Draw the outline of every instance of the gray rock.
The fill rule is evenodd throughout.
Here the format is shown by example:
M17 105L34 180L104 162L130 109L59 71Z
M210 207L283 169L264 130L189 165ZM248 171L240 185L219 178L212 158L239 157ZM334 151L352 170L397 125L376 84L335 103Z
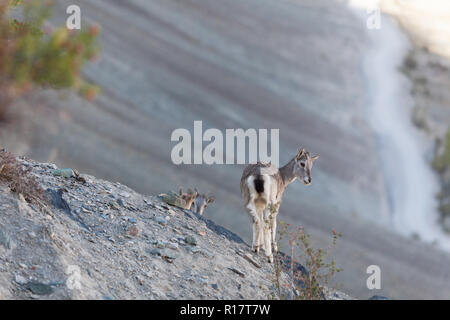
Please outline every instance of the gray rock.
M151 250L150 253L150 254L158 256L161 256L161 251L159 249L155 248Z
M7 249L9 250L11 246L11 241L9 236L1 229L0 230L0 245L1 245Z
M194 254L197 253L201 252L201 250L199 248L191 246L188 246L186 249L190 252Z
M25 287L29 290L34 294L41 295L48 295L52 294L54 290L53 289L51 286L35 281L32 281L25 284Z
M239 270L236 269L232 267L228 267L228 269L242 277L245 277L245 274Z
M162 217L158 216L155 216L154 219L156 222L162 225L166 225L167 224L167 220Z
M64 201L63 195L64 191L60 188L56 191L49 188L46 192L50 195L52 205L56 208L59 209L63 210L65 212L70 215L71 213L71 209L69 205L65 199Z
M184 199L180 198L177 194L172 192L173 193L165 194L161 197L163 201L171 205L176 206L180 208L184 208L186 205L186 203Z
M169 242L167 245L167 247L174 250L178 250L179 248L179 247L178 243Z
M204 256L208 258L214 258L215 256L214 254L207 250L199 250L199 254L200 253Z
M117 202L113 200L108 203L110 207L115 209L119 210L120 208Z
M173 260L177 258L179 256L177 255L172 251L165 249L167 250L163 250L161 251L161 255L164 259L165 258Z
M156 246L156 247L161 249L166 247L166 242L158 240L157 240L155 244Z
M126 198L130 198L131 194L130 196L130 193L126 192L121 192L118 194L122 197Z
M186 236L184 239L184 241L188 244L195 246L197 245L197 239L195 237L191 236Z
M64 168L66 169L61 169L53 170L52 173L55 176L61 176L65 178L70 178L74 176L74 172L73 170L69 168Z
M15 282L21 285L23 285L27 283L27 279L24 277L20 275L16 275L15 278Z
M199 276L201 277L197 277L197 282L201 284L203 286L207 285L208 283L208 278L203 276Z

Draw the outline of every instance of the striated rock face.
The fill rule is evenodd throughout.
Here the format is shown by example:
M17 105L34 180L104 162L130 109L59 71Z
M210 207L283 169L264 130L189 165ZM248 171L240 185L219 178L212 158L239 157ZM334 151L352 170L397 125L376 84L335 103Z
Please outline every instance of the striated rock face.
M233 233L189 211L169 206L156 197L142 195L121 184L104 181L86 175L61 175L54 164L42 164L29 160L20 159L22 166L30 168L49 196L50 203L39 209L11 192L7 186L0 184L0 299L237 299L267 299L272 296L273 278L273 266L265 262L264 256L251 253L249 246ZM340 292L326 292L327 299L349 298ZM283 273L282 278L287 279L287 274Z
M380 171L375 138L366 117L367 96L361 69L369 40L364 22L351 12L344 3L331 0L274 1L270 0L230 0L138 1L78 0L84 18L102 26L100 60L86 68L84 75L104 89L96 101L88 102L74 94L68 94L63 101L57 92L49 90L38 92L17 103L10 110L19 121L0 127L0 142L11 151L37 160L75 168L110 181L119 181L144 194L156 194L184 185L217 195L215 202L205 216L228 228L249 242L251 227L239 193L239 180L245 165L174 165L171 160L171 133L178 128L184 128L192 132L194 120L202 120L204 129L215 128L221 130L242 128L280 129L280 163L285 164L302 146L321 156L313 171L313 184L307 188L296 182L285 194L279 218L296 226L303 226L316 239L327 239L319 247L325 247L333 228L346 235L364 232L365 242L352 240L341 247L352 249L336 252L337 263L347 271L349 276L338 279L352 295L365 298L372 294L365 289L366 275L364 271L374 260L366 253L372 250L373 244L387 239L382 230L370 231L360 222L369 219L375 223L389 219L387 207L388 197ZM73 4L72 0L55 1L54 24L65 24L67 6ZM391 259L390 246L383 245L383 258ZM408 288L397 295L416 294L416 288ZM402 276L403 271L400 267L393 277ZM363 259L351 259L355 254Z
M448 89L450 85L450 62L447 58L436 55L428 50L421 48L416 48L410 52L405 62L402 69L411 81L412 85L411 92L415 102L412 118L415 124L425 132L426 136L433 148L429 153L430 162L439 176L441 184L441 189L437 197L439 201L439 208L441 215L441 221L446 232L450 233L450 130L450 93Z

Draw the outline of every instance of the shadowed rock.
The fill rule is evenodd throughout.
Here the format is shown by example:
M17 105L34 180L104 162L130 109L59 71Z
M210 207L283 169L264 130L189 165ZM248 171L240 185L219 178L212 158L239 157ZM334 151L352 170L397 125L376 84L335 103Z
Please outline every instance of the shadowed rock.
M73 214L71 209L69 205L63 197L62 197L64 192L61 188L56 191L53 190L49 188L46 191L50 198L51 204L56 208L61 210L68 215L71 219L75 221L86 230L90 230L89 226L88 226L78 217Z

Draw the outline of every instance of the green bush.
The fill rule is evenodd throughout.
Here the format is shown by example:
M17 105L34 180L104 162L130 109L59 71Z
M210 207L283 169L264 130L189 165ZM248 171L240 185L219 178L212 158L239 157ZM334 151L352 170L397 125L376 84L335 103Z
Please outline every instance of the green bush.
M99 30L98 26L92 26L86 29L78 30L68 30L65 26L53 29L44 23L51 15L54 1L32 0L1 0L0 5L0 118L14 99L36 88L50 88L59 89L68 88L75 89L88 99L94 99L99 89L95 86L85 81L80 74L82 67L86 62L95 58L99 50L97 41ZM20 20L11 17L11 8L15 8L20 14Z

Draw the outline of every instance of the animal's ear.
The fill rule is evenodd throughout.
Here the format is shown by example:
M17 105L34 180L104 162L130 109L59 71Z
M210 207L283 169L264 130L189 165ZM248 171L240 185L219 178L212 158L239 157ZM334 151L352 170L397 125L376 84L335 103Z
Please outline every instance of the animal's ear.
M311 159L313 162L317 160L320 156L318 155L315 156L311 158L313 159Z
M206 200L208 204L214 202L215 198L215 196L210 196L212 197L207 198L207 200Z
M301 148L298 153L296 157L296 160L299 160L304 154L305 153L305 149L303 148Z
M179 190L179 195L182 195L183 194L182 189L182 187L180 187Z

